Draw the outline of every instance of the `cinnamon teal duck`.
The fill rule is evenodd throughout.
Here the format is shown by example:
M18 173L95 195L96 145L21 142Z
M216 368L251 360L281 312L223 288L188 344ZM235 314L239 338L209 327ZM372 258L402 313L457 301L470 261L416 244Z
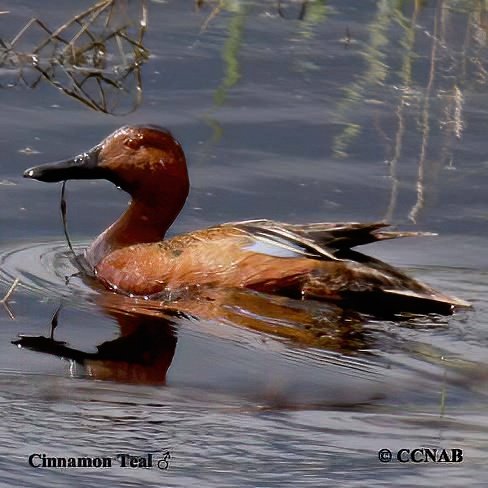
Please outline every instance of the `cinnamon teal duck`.
M111 134L93 148L71 159L37 166L24 171L25 177L45 182L58 182L71 179L107 179L131 195L131 202L122 216L95 239L85 252L85 258L98 280L114 292L137 296L152 296L186 288L206 286L214 287L247 288L270 294L284 295L295 298L332 301L344 306L375 312L432 312L448 314L457 308L470 306L466 301L439 292L385 263L352 250L357 246L388 239L426 235L420 232L402 232L386 230L387 223L358 223L354 222L291 224L262 219L227 223L165 239L165 235L184 205L190 188L185 156L182 147L169 131L153 125L123 126Z

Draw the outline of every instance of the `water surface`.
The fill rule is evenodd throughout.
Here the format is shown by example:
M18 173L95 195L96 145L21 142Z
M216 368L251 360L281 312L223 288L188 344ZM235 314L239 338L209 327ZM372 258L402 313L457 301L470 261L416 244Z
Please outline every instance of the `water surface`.
M16 277L21 279L6 310L0 306L0 400L4 414L0 432L2 449L0 483L7 486L140 486L439 486L484 486L488 418L486 414L487 279L486 186L488 179L485 130L488 117L486 66L486 11L482 3L443 0L423 2L351 1L316 1L280 2L231 1L212 15L215 1L195 10L190 2L148 2L148 27L143 40L149 55L141 64L142 102L130 113L113 115L95 111L43 79L33 88L17 80L16 64L1 68L0 289L4 293ZM446 319L434 316L396 322L338 317L336 309L323 304L305 304L247 294L215 297L217 312L184 297L159 314L157 304L145 304L153 318L140 326L132 304L114 298L76 276L64 279L75 272L63 235L59 213L59 187L21 179L25 167L78 154L122 124L155 123L170 128L186 150L192 184L191 197L171 232L177 233L225 221L263 217L294 222L387 219L405 229L436 231L440 236L378 244L362 250L401 267L435 287L474 303L474 308ZM105 182L69 182L68 189L69 229L79 250L123 211L129 197ZM158 455L171 451L170 469L32 469L26 460L35 451L53 456L113 456L120 452ZM32 16L54 29L92 4L86 1L65 2L5 1L0 18L0 39L10 41ZM379 463L378 449L459 448L465 452L462 465ZM119 339L124 328L134 328L127 350L147 347L156 366L151 372L118 368L118 379L92 360L101 344L106 359L127 351ZM65 342L64 357L80 350L89 365L85 368L55 355L16 348L11 342L20 334L49 337L51 317L62 303L54 339ZM17 49L28 54L39 41L38 31L27 31ZM124 94L109 95L130 111L137 82ZM173 314L171 308L183 308L187 314ZM304 327L309 317L314 316L314 327ZM106 378L94 380L93 370Z

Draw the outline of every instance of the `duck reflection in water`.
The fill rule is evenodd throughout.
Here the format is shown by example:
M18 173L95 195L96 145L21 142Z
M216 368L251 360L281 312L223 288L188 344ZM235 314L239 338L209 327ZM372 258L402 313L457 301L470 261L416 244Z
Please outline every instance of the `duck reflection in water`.
M372 339L362 328L364 318L352 312L347 312L332 304L317 303L315 307L284 297L270 297L264 294L246 290L232 290L212 289L203 294L182 295L172 302L132 298L104 292L96 296L96 304L108 316L116 321L119 327L119 338L99 344L96 352L92 353L73 348L53 337L58 326L58 311L54 314L49 337L21 335L13 344L28 349L57 356L81 364L88 376L97 379L129 383L162 385L166 384L166 375L176 351L178 328L184 320L189 321L205 320L207 326L205 332L216 335L220 338L232 339L235 335L236 328L257 332L261 341L276 340L293 347L308 346L336 352L353 354L361 349L365 349Z
M70 347L66 342L58 341L53 337L58 324L59 308L54 315L51 324L51 329L49 337L20 335L18 339L11 342L19 347L53 355L72 361L82 366L88 376L97 379L142 384L165 384L167 371L173 359L177 340L174 331L174 321L171 312L161 313L157 316L124 313L123 311L106 311L117 321L120 328L120 335L117 339L105 342L97 346L97 352L92 353Z
M201 287L225 289L248 289L271 295L279 295L299 299L332 302L344 307L380 314L402 312L451 314L456 308L470 306L467 302L434 290L387 264L351 250L355 246L397 237L416 236L423 233L386 231L384 223L317 223L298 225L262 220L229 223L164 239L167 231L181 210L189 191L189 182L185 157L181 146L167 130L153 125L121 127L87 152L66 161L45 164L25 170L24 176L46 182L57 182L72 179L107 179L129 193L132 199L127 211L94 241L85 252L85 259L97 280L109 289L124 295L151 297L177 293L181 290Z

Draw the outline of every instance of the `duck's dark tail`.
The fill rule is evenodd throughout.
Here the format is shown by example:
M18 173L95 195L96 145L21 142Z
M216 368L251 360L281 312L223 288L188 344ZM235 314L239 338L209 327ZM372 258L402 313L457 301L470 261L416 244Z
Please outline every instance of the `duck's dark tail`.
M433 313L448 315L461 308L470 308L470 304L464 300L441 293L422 283L410 277L401 271L383 262L351 251L350 256L356 257L357 261L346 261L322 262L315 272L309 275L303 283L302 291L303 297L321 300L330 300L339 302L342 306L378 315L389 315L403 312L420 314Z

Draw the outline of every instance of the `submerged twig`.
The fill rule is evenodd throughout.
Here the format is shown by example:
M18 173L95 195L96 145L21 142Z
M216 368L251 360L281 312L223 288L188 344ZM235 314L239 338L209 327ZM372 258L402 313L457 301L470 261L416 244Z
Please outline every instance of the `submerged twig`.
M63 229L66 240L69 248L73 255L75 261L80 270L84 270L85 266L81 262L78 256L75 252L72 245L71 240L69 236L67 225L67 208L65 194L66 180L64 180L62 184L61 196L60 207L63 225Z
M16 278L5 295L0 301L0 303L5 304L9 299L11 295L17 286L19 284L20 280L19 278Z
M62 303L61 303L53 315L52 319L51 320L50 335L50 339L53 340L54 340L54 332L56 328L58 325L58 317L60 312L62 308Z
M20 278L16 278L2 299L0 299L0 302L4 307L7 313L12 320L16 319L12 312L8 305L8 301L13 292L20 282Z
M7 302L3 303L2 304L7 314L11 320L15 320L15 316L9 306Z

